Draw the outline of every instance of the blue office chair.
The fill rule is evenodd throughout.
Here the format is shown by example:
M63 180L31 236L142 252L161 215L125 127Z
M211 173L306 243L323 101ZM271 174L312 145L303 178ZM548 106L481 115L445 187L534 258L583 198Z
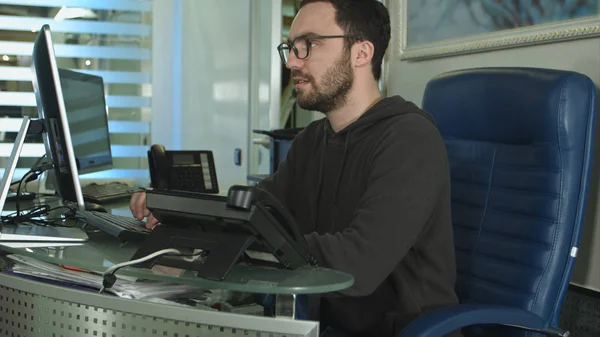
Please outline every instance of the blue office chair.
M575 72L529 68L480 68L447 73L437 76L427 84L422 107L433 115L447 146L451 169L452 189L452 207L458 275L456 290L460 300L460 305L443 308L423 315L401 332L400 336L439 337L463 327L463 336L568 336L558 326L558 315L567 290L579 242L584 215L591 171L596 108L596 88L588 77Z

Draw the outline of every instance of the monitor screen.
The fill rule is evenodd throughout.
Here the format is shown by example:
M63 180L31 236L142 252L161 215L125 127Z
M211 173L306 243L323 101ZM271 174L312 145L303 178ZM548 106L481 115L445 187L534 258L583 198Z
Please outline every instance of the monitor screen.
M101 77L64 69L59 69L59 73L71 137L79 174L83 174L105 170L112 168L112 157L105 98L104 93L104 83Z

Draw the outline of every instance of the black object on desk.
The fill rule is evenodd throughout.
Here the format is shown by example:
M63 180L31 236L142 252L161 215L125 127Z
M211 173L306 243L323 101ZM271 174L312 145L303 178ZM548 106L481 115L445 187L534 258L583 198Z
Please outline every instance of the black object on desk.
M291 215L272 195L261 189L249 186L233 186L229 189L227 197L187 192L152 189L147 190L146 206L162 225L156 227L131 260L138 259L160 250L168 248L177 248L189 257L159 257L137 266L149 268L156 264L196 271L198 277L217 280L223 280L233 265L243 259L248 262L275 266L292 269L310 264L316 265L315 259L308 254L306 244ZM198 257L198 250L205 252L205 256Z
M22 191L20 194L18 199L19 201L32 200L36 198L36 193L32 192ZM17 193L15 192L9 192L6 198L6 202L13 202L17 201Z
M148 161L152 187L162 189L186 191L201 193L210 193L215 194L219 193L218 180L216 174L214 159L212 151L167 151L163 145L159 144L153 144L148 152Z
M111 214L101 210L87 210L85 211L78 211L77 216L83 219L88 224L102 231L123 241L143 241L147 239L151 231L145 227L145 223L134 218Z
M134 192L141 191L140 188L130 186L124 183L112 182L111 183L101 184L92 183L82 187L82 192L86 201L98 204L103 204L124 199L129 199Z

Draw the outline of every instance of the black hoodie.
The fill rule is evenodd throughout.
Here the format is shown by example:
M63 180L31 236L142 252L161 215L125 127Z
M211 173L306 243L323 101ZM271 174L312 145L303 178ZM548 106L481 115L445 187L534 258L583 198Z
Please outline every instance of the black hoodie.
M276 173L258 184L272 193L289 208L305 236L309 251L322 266L350 273L356 280L352 287L338 293L324 294L320 300L320 319L321 325L339 328L354 336L393 336L412 320L424 312L439 307L457 303L454 287L456 275L453 236L451 224L449 166L444 144L431 116L411 103L397 96L380 100L357 120L335 134L326 118L313 122L296 136L285 160L280 164Z

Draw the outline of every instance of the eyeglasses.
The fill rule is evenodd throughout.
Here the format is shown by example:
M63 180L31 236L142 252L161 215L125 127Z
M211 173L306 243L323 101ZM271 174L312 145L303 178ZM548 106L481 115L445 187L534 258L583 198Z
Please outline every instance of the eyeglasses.
M277 47L281 60L285 65L289 61L290 49L294 52L295 56L299 59L306 59L310 54L310 49L312 45L312 40L322 39L341 38L346 38L355 39L354 37L346 35L334 35L326 36L314 35L312 36L299 36L289 43L282 43Z

